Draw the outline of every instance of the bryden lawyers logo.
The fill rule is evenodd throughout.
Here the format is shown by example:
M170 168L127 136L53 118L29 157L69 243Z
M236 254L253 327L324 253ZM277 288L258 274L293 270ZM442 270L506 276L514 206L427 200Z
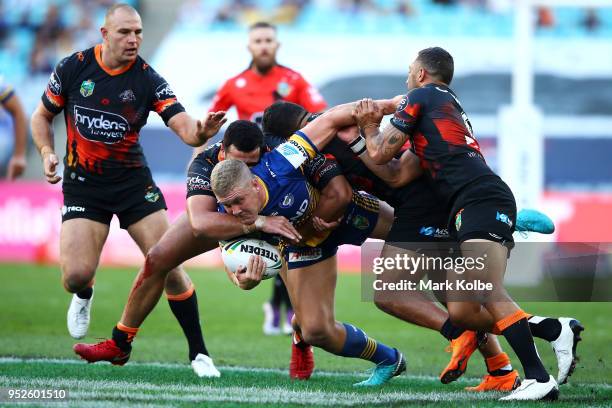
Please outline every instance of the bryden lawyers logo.
M75 105L74 110L74 115L75 125L81 135L87 139L108 144L118 143L124 139L126 133L131 129L126 119L119 115L113 113L97 110Z
M187 185L189 190L211 190L211 184L209 178L200 174L195 173L191 173L187 178Z
M163 83L156 88L155 93L157 99L159 100L163 100L175 97L175 95L173 91L170 87L168 83Z
M48 84L48 88L51 93L57 96L61 95L61 82L55 71L53 71L50 76Z
M85 80L87 81L83 81L80 88L80 92L83 97L87 97L93 94L94 86L95 88L95 84L94 82L90 80Z

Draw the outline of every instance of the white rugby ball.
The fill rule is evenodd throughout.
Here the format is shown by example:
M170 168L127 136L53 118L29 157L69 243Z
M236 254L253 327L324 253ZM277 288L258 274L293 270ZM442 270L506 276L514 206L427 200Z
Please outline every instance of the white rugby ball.
M282 260L280 252L276 246L274 246L263 240L251 238L242 237L227 241L219 241L223 263L230 272L235 273L240 266L246 267L248 263L249 259L252 255L260 255L266 264L263 279L268 279L277 275L282 267Z

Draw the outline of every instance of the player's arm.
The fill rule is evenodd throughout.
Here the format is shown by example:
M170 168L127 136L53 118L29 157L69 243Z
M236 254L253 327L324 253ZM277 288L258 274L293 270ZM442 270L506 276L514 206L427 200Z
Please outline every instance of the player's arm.
M40 154L43 162L43 168L46 179L50 184L55 184L61 180L61 177L56 174L56 167L60 163L54 149L54 137L52 125L53 119L56 114L50 111L40 102L38 106L32 115L30 123L32 136L34 143Z
M304 133L318 149L322 149L335 135L341 129L356 124L354 116L354 111L359 102L355 102L347 104L339 105L330 109L306 125L300 132ZM390 99L376 100L377 106L383 114L389 114L395 112L396 102L399 97Z
M406 149L399 158L394 158L383 164L376 164L373 159L369 156L366 146L365 138L359 135L358 127L352 127L349 129L344 129L338 133L338 137L343 141L348 144L351 149L368 168L388 185L394 188L402 187L422 175L422 171L418 157L411 151Z
M368 154L376 164L383 164L391 160L399 151L416 127L423 103L424 91L418 87L400 100L393 118L382 132L379 127L382 118L386 113L386 107L381 106L378 102L370 99L362 99L355 107L354 115L361 133L365 137Z
M11 94L13 95L3 100L3 106L13 118L14 142L14 148L13 153L8 165L7 174L7 179L12 180L21 175L24 171L26 167L27 124L26 116L23 107L19 98L16 94Z
M202 145L217 133L223 124L227 121L224 110L219 112L208 112L203 120L198 120L193 118L185 112L180 112L175 115L168 121L168 125L179 137L182 141L191 146L197 147Z

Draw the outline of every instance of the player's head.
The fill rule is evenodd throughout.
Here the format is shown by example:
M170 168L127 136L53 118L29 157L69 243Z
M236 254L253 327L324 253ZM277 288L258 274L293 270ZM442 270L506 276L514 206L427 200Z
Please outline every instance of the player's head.
M251 224L255 222L261 207L259 194L262 188L251 172L246 164L240 160L232 159L227 159L216 164L211 175L211 183L212 189L219 203L224 206L226 212L239 218L242 223L247 224Z
M264 137L262 132L258 126L253 122L245 120L236 120L230 124L225 132L222 143L223 150L223 154L226 159L234 159L241 160L249 166L255 165L259 162L263 148L264 142Z
M407 82L408 89L414 89L429 83L442 83L449 86L453 78L454 68L453 56L441 47L433 47L420 50L416 58L410 66Z
M264 73L270 70L276 63L276 54L280 44L277 40L277 31L275 26L266 22L257 22L249 27L248 42L248 49L252 56L252 63L259 72Z
M298 130L304 127L307 123L310 117L310 113L301 106L294 103L283 101L277 101L264 110L262 124L263 133L270 134L287 139Z
M137 58L140 45L142 41L142 22L139 13L132 7L126 4L120 3L112 6L108 9L105 17L104 24L101 30L104 46L103 52L109 53L109 57L115 64L122 65L128 64Z

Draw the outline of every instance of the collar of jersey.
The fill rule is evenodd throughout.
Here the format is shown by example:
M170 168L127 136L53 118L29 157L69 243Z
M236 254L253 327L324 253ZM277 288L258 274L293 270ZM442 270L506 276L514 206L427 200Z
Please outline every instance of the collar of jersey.
M96 61L102 70L104 70L108 75L113 76L119 75L129 70L134 64L136 60L132 61L128 66L122 68L116 69L112 69L108 67L103 63L102 56L102 44L96 44L94 51Z
M269 199L269 194L268 189L266 185L262 179L257 176L255 176L256 181L257 181L264 190L265 194L265 201L263 206L261 207L262 209L266 207L268 203Z

